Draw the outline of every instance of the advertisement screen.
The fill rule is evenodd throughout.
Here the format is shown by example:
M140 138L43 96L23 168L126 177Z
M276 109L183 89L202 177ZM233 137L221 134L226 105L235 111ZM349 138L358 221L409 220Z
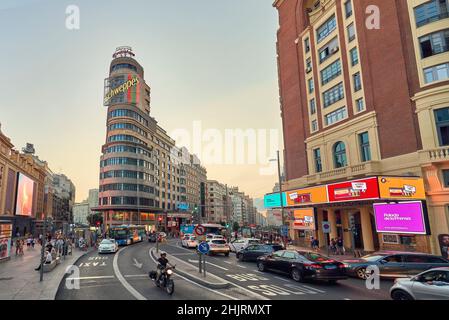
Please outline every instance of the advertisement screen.
M23 216L32 216L33 203L34 187L34 181L21 173L19 173L18 178L17 194L16 209L15 214Z
M127 103L134 104L139 103L140 97L140 82L139 78L135 75L131 74L123 74L105 79L104 94L104 105L108 106L119 103Z
M6 259L10 257L11 246L12 228L12 224L0 224L0 260Z
M416 202L411 202L395 203L389 204L387 203L373 204L376 223L376 230L380 233L393 233L416 234L426 234L426 231L424 215L422 204L419 200Z
M379 183L380 197L383 199L424 200L426 199L425 194L424 183L422 178L410 177L378 177Z
M279 193L274 193L272 194L266 194L264 197L264 207L267 208L277 208L281 207L281 202ZM286 195L283 191L282 195L283 203L284 207L286 204Z
M329 199L330 203L331 202L354 201L359 200L378 199L379 197L377 177L370 178L363 179L328 185Z
M327 193L326 186L318 186L320 187L315 187L290 191L286 192L287 194L287 206L292 206L305 205L312 204L323 203L327 202Z
M297 230L315 230L314 212L314 208L307 208L305 209L298 209L294 210L294 219L293 228Z

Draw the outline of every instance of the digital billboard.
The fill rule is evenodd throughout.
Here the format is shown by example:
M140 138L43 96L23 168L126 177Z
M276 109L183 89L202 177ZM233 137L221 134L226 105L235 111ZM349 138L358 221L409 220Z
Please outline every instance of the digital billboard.
M323 186L300 189L286 192L287 194L287 206L291 206L306 205L311 204L326 203L328 198L327 197L327 190L325 185Z
M426 225L422 202L420 201L415 201L413 202L391 203L379 203L373 204L376 223L376 228L377 232L382 233L416 234L427 234Z
M264 207L267 208L277 208L281 207L280 193L273 193L271 194L266 194L264 197ZM286 193L284 192L282 193L283 205L286 206Z
M378 199L379 197L378 182L377 177L370 178L350 181L328 185L329 201L332 202L354 201L361 200Z
M22 216L32 216L33 202L34 191L35 183L33 180L21 173L19 173L18 176L16 205L15 214Z
M10 257L11 246L12 230L12 224L4 224L0 223L0 260L7 259Z
M135 75L131 74L123 74L105 79L104 94L104 105L108 106L119 103L126 103L135 104L139 103L140 99L140 82L139 78Z
M377 178L379 183L380 198L386 199L419 200L426 200L425 192L424 183L422 178L412 177L388 177L382 176Z

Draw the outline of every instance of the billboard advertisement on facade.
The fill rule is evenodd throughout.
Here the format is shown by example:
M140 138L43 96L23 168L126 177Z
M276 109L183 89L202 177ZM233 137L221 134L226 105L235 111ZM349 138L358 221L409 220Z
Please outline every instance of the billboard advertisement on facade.
M104 92L104 105L109 106L114 104L123 103L136 104L140 102L141 81L137 75L131 74L121 74L116 76L105 79Z
M11 246L12 232L12 224L4 224L0 223L0 260L7 259L10 257Z
M391 203L381 203L373 204L376 223L376 228L377 232L382 233L414 234L427 234L425 214L421 200L413 202Z
M356 201L360 200L379 199L379 194L377 177L370 178L350 181L328 185L329 201L330 202Z
M414 177L388 177L382 176L378 178L380 198L385 199L417 200L426 200L425 193L424 183L422 178Z
M273 193L271 194L266 194L264 197L264 207L267 208L277 208L281 207L280 193ZM284 192L282 193L283 205L286 206L286 193Z
M21 173L18 173L17 193L15 214L21 216L32 216L33 205L33 201L35 182L33 180Z
M315 212L314 208L305 208L303 209L296 209L293 211L294 217L293 228L297 230L315 230Z
M295 206L315 204L324 203L328 202L327 195L327 191L326 186L318 186L320 187L315 187L290 191L286 192L286 196L287 206Z

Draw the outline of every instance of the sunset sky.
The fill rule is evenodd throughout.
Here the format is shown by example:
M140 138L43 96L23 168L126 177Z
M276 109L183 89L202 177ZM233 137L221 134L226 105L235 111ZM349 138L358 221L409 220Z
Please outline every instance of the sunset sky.
M277 12L272 6L272 0L171 0L167 1L145 0L87 0L83 1L41 0L1 0L0 5L0 65L2 70L0 80L0 120L3 132L19 150L28 142L33 143L40 159L47 161L54 172L66 174L75 184L77 202L87 198L89 189L99 187L99 159L102 145L105 141L106 109L103 105L103 82L116 47L126 45L133 47L137 59L145 69L145 79L152 89L151 114L168 133L181 129L193 133L194 121L200 121L203 131L216 128L224 136L225 129L277 129L282 149L282 133L279 105L276 63L276 32L278 27ZM271 191L277 179L277 173L261 176L259 168L268 164L206 164L208 178L239 187L253 197L258 198ZM67 5L77 5L80 9L80 30L69 31L65 25L66 16L65 12Z

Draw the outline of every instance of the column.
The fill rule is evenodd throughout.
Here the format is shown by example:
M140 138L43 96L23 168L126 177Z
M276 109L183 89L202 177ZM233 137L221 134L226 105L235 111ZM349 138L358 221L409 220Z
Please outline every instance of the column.
M323 210L322 209L318 209L317 216L317 222L316 220L318 230L317 233L316 237L318 238L319 244L321 246L325 245L325 239L324 234L322 230L323 212Z
M370 215L368 207L361 207L360 209L361 223L362 233L364 248L365 251L374 251L373 235L372 231Z
M333 209L328 209L328 221L330 225L331 231L329 237L330 235L330 239L334 238L334 239L338 237L336 222L336 217L335 210Z
M341 210L341 216L343 231L343 243L345 248L350 248L351 246L351 234L349 231L350 226L349 225L349 211L343 210ZM347 231L345 232L344 230L346 229Z

